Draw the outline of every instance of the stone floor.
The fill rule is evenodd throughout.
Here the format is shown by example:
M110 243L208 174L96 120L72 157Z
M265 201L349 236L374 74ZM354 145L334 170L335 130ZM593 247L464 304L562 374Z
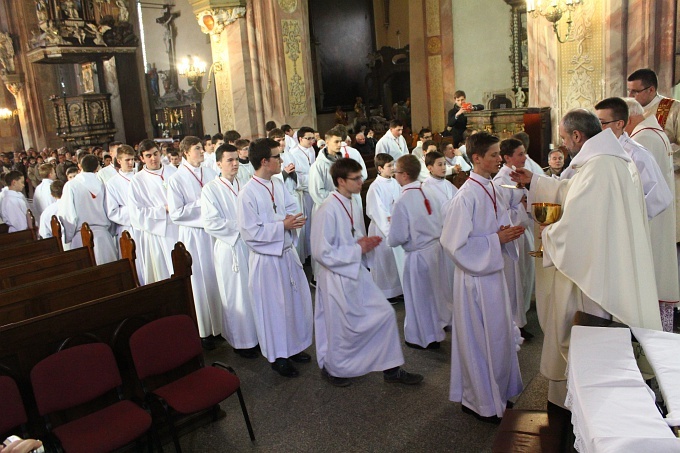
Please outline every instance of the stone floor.
M236 396L221 403L227 417L182 436L181 441L184 452L228 451L233 452L334 452L338 451L365 452L399 451L436 452L489 452L498 426L483 423L462 412L460 404L449 402L450 333L438 351L415 350L404 347L407 370L423 374L426 380L420 385L411 387L383 382L381 372L354 379L351 386L344 388L333 387L322 378L315 360L314 345L307 350L314 358L313 363L297 365L301 376L292 379L282 377L275 373L265 359L249 360L237 356L225 342L206 355L206 362L221 360L234 367L242 382L242 387L257 440L253 443L249 439ZM542 337L535 311L531 309L527 329L537 336L529 342L525 342L518 356L526 390L518 397L516 408L544 410L547 396L547 382L538 374ZM400 327L403 327L404 311L403 302L394 306ZM165 445L166 451L172 451L172 445Z

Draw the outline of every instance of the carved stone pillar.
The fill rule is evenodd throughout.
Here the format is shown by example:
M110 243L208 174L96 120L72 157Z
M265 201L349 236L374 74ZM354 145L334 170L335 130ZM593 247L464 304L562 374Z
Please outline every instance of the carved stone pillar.
M221 64L221 70L214 72L221 131L235 129L245 136L264 136L265 121L272 120L280 124L287 123L296 128L305 125L316 127L316 121L309 35L307 0L280 0L276 2L264 0L242 1L212 0L189 0L193 6L201 30L211 36L213 62Z

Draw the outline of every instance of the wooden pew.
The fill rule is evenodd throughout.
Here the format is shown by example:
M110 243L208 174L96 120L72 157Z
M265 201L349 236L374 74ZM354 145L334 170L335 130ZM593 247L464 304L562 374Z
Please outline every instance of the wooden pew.
M26 230L4 234L0 234L0 254L3 248L10 247L35 241L36 239L34 235L32 230L28 229Z
M35 407L30 384L30 371L36 363L54 353L69 339L69 344L76 344L84 337L95 338L111 345L117 355L126 394L130 396L134 394L141 395L128 355L129 337L139 325L152 320L176 314L188 314L196 323L196 317L190 279L191 273L191 257L182 244L178 242L173 253L174 275L169 279L88 301L0 327L0 368L8 368L16 379L25 398L31 426L38 429L43 425Z

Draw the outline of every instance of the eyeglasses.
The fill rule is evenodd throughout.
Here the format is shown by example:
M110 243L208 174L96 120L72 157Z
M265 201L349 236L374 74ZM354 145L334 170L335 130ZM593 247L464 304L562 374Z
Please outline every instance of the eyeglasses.
M608 124L613 123L620 121L624 121L623 120L617 119L618 120L604 121L600 120L601 125L603 125L603 126Z
M358 177L351 178L347 178L347 180L354 181L354 182L358 182L364 179L363 176L356 176Z
M652 87L650 86L648 86L646 87L638 90L634 89L628 89L628 93L634 95L640 94L641 93L650 88Z

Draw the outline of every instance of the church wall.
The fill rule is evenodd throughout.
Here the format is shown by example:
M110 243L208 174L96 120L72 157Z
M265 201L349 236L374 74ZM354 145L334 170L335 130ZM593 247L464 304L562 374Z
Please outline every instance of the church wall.
M511 7L501 0L478 0L473 2L466 0L452 0L453 32L454 51L453 56L455 71L455 88L465 91L469 102L481 103L485 92L505 91L512 88L512 68L510 60L512 40L511 33Z
M376 49L386 46L390 46L396 48L404 47L410 43L409 14L409 3L421 3L407 0L391 0L387 2L384 0L373 0L374 17L375 25ZM385 28L385 4L389 2L389 26Z
M181 13L174 22L176 27L175 47L178 63L189 55L198 57L206 63L206 71L212 63L212 52L209 37L201 32L192 8L187 0L178 0L171 11ZM156 23L156 18L162 16L162 10L155 8L146 7L142 4L142 19L145 37L145 45L148 65L155 64L158 71L169 69L169 63L163 38L164 29L161 25ZM204 133L212 135L219 131L216 97L214 82L209 91L203 96L202 103ZM179 88L188 91L189 87L186 78L179 76ZM205 90L208 80L207 75L203 78L201 90ZM162 82L160 85L161 95L163 94Z

